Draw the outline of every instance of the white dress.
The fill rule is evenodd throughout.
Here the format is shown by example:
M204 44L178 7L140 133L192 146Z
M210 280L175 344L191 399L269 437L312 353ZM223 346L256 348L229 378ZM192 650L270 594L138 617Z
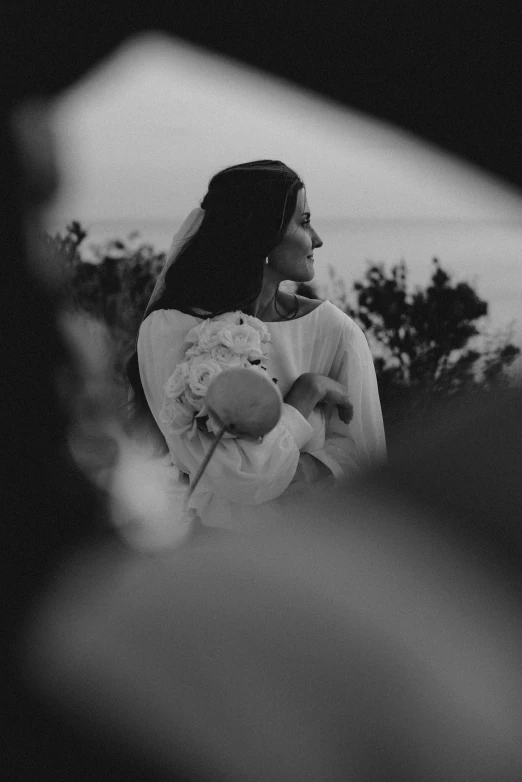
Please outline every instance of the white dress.
M324 301L312 311L297 319L265 323L272 337L267 346L269 376L276 378L283 397L301 374L311 372L326 375L346 385L354 411L353 420L347 425L340 421L335 405L317 407L307 420L292 406L284 404L280 422L258 443L240 438L221 440L189 503L205 525L243 530L254 524L275 522L287 513L294 492L313 491L342 479L349 479L386 458L384 428L373 361L364 333L354 321L329 301ZM140 373L147 401L169 447L172 464L183 473L193 477L211 444L211 437L199 431L194 436L172 434L159 417L163 401L164 385L178 363L182 362L187 346L183 337L202 319L174 310L157 310L147 317L140 327L137 347ZM313 455L314 459L300 457L305 453Z

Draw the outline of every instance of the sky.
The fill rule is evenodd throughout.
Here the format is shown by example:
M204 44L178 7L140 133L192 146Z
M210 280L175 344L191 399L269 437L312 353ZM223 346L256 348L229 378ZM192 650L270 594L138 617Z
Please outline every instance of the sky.
M298 171L305 182L313 221L324 242L318 276L323 281L331 263L345 280L364 269L365 260L408 261L414 282L427 281L431 257L438 253L456 275L476 274L483 297L493 297L496 310L512 318L522 307L522 196L504 183L397 129L283 81L171 38L150 33L126 43L73 88L54 99L51 115L62 173L62 189L46 217L49 227L63 227L74 218L96 231L154 225L159 249L166 249L181 220L202 198L212 175L225 166L255 158L279 158Z

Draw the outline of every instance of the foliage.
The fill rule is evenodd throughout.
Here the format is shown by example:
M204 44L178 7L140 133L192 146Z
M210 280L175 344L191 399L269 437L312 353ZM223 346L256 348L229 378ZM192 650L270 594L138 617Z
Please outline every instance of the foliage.
M100 245L92 245L93 260L87 261L82 253L87 233L78 222L74 221L67 227L64 235L44 236L47 254L58 259L62 271L60 285L64 308L86 313L107 327L115 345L114 379L124 383L124 367L133 350L140 322L154 286L157 276L165 261L165 254L156 252L150 245L144 244L135 245L132 236L126 241L111 239Z
M427 415L443 400L465 400L468 393L486 393L494 386L509 382L509 368L521 351L510 342L510 331L491 334L478 324L488 311L488 305L468 282L455 282L434 258L433 271L428 286L410 290L406 264L402 262L387 270L383 264L370 263L362 279L355 282L350 296L343 281L331 273L331 300L352 317L365 331L373 353L387 433L392 436L395 429ZM47 250L61 270L61 289L66 308L87 313L107 326L115 346L114 377L123 384L125 364L134 347L139 324L165 257L146 244L138 244L130 237L125 241L113 239L91 248L94 254L92 261L86 260L84 251L86 232L78 222L72 222L63 236L44 237ZM297 293L312 298L319 297L315 285L301 283L296 289Z
M384 264L369 264L363 279L354 283L355 302L351 305L344 284L331 273L331 279L337 294L337 304L358 322L365 332L372 348L387 431L391 433L405 421L428 415L443 401L465 401L469 393L486 393L494 386L510 383L508 369L520 353L520 349L511 343L509 331L490 333L478 324L488 314L488 305L468 282L453 282L450 274L443 270L438 260L434 258L430 283L424 288L409 289L407 266L403 261L387 271Z

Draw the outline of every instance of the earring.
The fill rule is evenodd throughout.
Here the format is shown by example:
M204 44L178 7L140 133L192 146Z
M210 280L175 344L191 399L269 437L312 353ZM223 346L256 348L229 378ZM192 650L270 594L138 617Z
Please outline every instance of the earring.
M269 260L268 256L265 260L265 265L268 265L269 264Z

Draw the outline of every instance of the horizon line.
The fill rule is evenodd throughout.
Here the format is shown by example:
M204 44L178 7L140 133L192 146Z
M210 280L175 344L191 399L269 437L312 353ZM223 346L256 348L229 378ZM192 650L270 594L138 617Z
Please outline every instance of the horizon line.
M443 216L436 217L432 216L416 216L412 215L394 216L339 216L333 217L314 215L313 219L317 221L333 223L348 222L386 222L390 223L399 222L446 223L471 223L522 224L522 218L495 216L471 216L467 217ZM46 224L79 222L100 225L109 225L113 223L166 223L171 222L175 224L184 220L187 215L173 216L141 216L85 217L74 217L62 215L50 215L41 221Z

